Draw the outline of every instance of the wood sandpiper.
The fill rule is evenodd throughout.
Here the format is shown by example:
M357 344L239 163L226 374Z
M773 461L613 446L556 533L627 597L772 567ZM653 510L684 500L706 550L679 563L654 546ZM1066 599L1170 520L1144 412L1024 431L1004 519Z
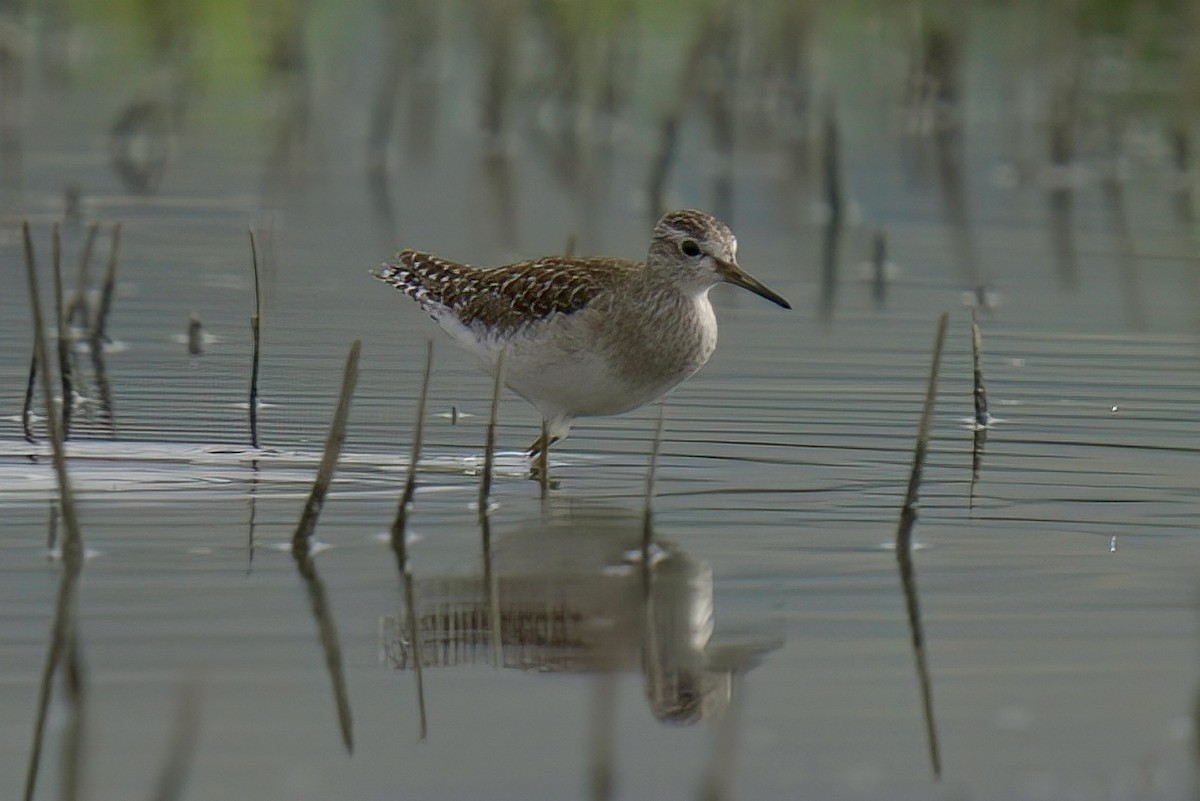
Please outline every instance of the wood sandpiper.
M657 399L696 372L709 360L717 341L717 323L708 295L713 285L723 282L743 287L784 308L792 308L785 299L742 270L736 260L737 240L726 225L700 210L681 210L668 213L656 223L646 262L606 257L549 256L494 268L473 267L418 251L405 250L371 274L410 296L461 345L478 357L493 374L503 352L504 384L539 410L547 423L548 444L539 437L529 449L530 457L567 435L575 417L623 414Z

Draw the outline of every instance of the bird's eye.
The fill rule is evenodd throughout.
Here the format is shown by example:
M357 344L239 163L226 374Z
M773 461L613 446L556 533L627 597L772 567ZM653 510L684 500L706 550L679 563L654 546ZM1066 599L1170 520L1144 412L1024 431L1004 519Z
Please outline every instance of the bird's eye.
M681 252L688 257L698 257L701 253L701 247L694 241L689 239L683 241L680 245Z

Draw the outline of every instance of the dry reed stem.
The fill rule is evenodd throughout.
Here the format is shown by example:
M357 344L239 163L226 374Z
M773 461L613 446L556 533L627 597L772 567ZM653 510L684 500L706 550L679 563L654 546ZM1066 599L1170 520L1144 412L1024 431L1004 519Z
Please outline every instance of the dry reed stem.
M408 512L414 498L417 484L417 472L423 440L424 422L432 370L434 346L432 340L427 340L425 365L421 385L407 476L395 518L392 525L390 542L402 583L402 591L408 624L408 635L413 648L419 710L419 738L423 741L427 735L427 714L424 691L423 662L423 650L416 618L414 591L406 540L406 531ZM481 511L481 519L486 525L486 514Z
M898 527L895 548L905 600L916 667L920 687L927 742L934 776L940 777L941 771L940 751L933 711L931 681L926 658L924 635L921 619L911 547L913 526L916 520L920 481L927 452L936 397L939 372L949 314L943 313L940 318L935 340L930 371L909 481Z
M293 549L302 544L307 548L307 542L315 527L334 475L339 455L346 438L349 410L358 375L358 364L362 340L355 340L350 349L345 363L341 389L316 476L310 494L292 538Z
M64 559L69 548L78 556L82 556L82 542L74 505L74 499L67 470L62 434L58 417L54 414L50 378L47 370L42 370L40 376L46 405L47 425L51 441L54 467L59 488L65 529ZM34 340L38 361L44 365L48 363L48 356L44 333L44 323L37 280L35 260L29 225L26 220L23 227L27 274L34 330Z
M204 337L203 324L199 317L194 314L189 317L186 337L187 341L187 348L189 356L199 356L204 354Z
M92 349L98 349L106 336L107 320L111 309L115 291L115 284L120 245L121 224L118 222L113 225L109 256L102 286L99 305L93 317L89 337Z
M251 443L252 448L258 448L258 386L260 367L261 322L261 303L259 270L256 243L254 232L250 229L249 234L252 256L252 265L255 295L254 312L250 319L252 335L252 358L249 394L249 420Z
M80 327L86 329L89 325L89 311L87 307L87 290L90 277L90 262L99 230L99 224L94 222L88 225L84 246L81 252L79 264L77 268L76 286L66 307L66 320L71 324L78 315L80 319Z
M983 378L982 359L982 336L980 326L978 325L976 312L972 308L971 317L973 368L974 402L976 426L986 427L989 422L988 402Z
M115 285L120 245L121 224L116 222L113 226L110 250L99 304L93 316L88 336L89 347L102 413L107 416L112 435L115 436L115 416L112 393L103 358L103 344L107 336L107 324L115 293Z
M407 476L391 531L391 544L403 571L407 569L407 554L405 538L408 510L413 501L417 484L417 472L423 440L424 421L432 367L434 346L432 340L427 340L426 357L419 398Z
M33 798L39 766L53 679L61 660L66 656L74 678L82 681L82 670L74 641L75 605L77 581L82 568L83 546L68 472L59 420L53 409L50 376L44 368L40 373L43 394L46 400L47 425L52 447L52 459L59 489L60 503L64 526L62 553L63 568L57 595L54 620L40 684L32 748L28 765L23 798L28 801ZM34 346L37 360L46 365L48 356L32 240L28 220L23 223L23 238L34 335ZM73 703L71 707L71 720L78 724L83 712ZM82 686L76 685L80 692L69 696L69 701L82 702Z
M52 256L54 287L54 297L56 321L57 351L59 365L62 400L61 406L62 436L65 442L69 437L70 424L74 398L71 351L63 305L63 289L61 267L61 237L59 223L53 225L52 242Z
M355 340L350 349L345 364L341 389L313 487L292 539L292 553L299 572L305 583L332 686L342 740L347 752L353 752L352 718L338 638L323 584L320 580L310 550L310 541L334 475L339 455L346 438L349 411L357 379L361 340Z
M974 400L975 420L972 442L972 464L969 491L969 508L974 509L975 490L979 477L983 452L987 437L987 431L990 421L986 392L983 378L982 359L982 336L974 307L971 313Z

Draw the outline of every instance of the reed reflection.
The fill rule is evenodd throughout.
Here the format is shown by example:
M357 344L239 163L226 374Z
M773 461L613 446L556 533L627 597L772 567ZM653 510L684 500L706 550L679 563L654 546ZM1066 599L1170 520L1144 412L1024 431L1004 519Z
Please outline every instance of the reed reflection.
M361 340L355 340L350 349L345 364L341 389L314 482L291 540L291 552L299 575L305 587L332 688L343 745L349 754L353 751L352 717L339 639L324 584L319 577L314 560L313 535L333 478L338 458L346 437L348 418L352 397L357 381Z
M353 734L352 713L350 705L340 643L324 584L317 571L309 537L299 537L293 540L291 551L297 569L306 590L312 615L317 627L318 636L331 684L342 742L348 754L353 751Z

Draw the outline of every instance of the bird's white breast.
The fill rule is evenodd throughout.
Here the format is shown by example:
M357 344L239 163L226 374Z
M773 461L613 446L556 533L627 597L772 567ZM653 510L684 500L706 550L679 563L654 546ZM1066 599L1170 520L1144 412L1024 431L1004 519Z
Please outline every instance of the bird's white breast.
M503 335L480 324L466 325L450 312L433 315L441 327L493 372L503 351L506 385L537 407L548 418L620 414L655 400L697 371L710 357L716 345L716 319L706 291L661 307L631 309L619 300L569 314L556 314Z

